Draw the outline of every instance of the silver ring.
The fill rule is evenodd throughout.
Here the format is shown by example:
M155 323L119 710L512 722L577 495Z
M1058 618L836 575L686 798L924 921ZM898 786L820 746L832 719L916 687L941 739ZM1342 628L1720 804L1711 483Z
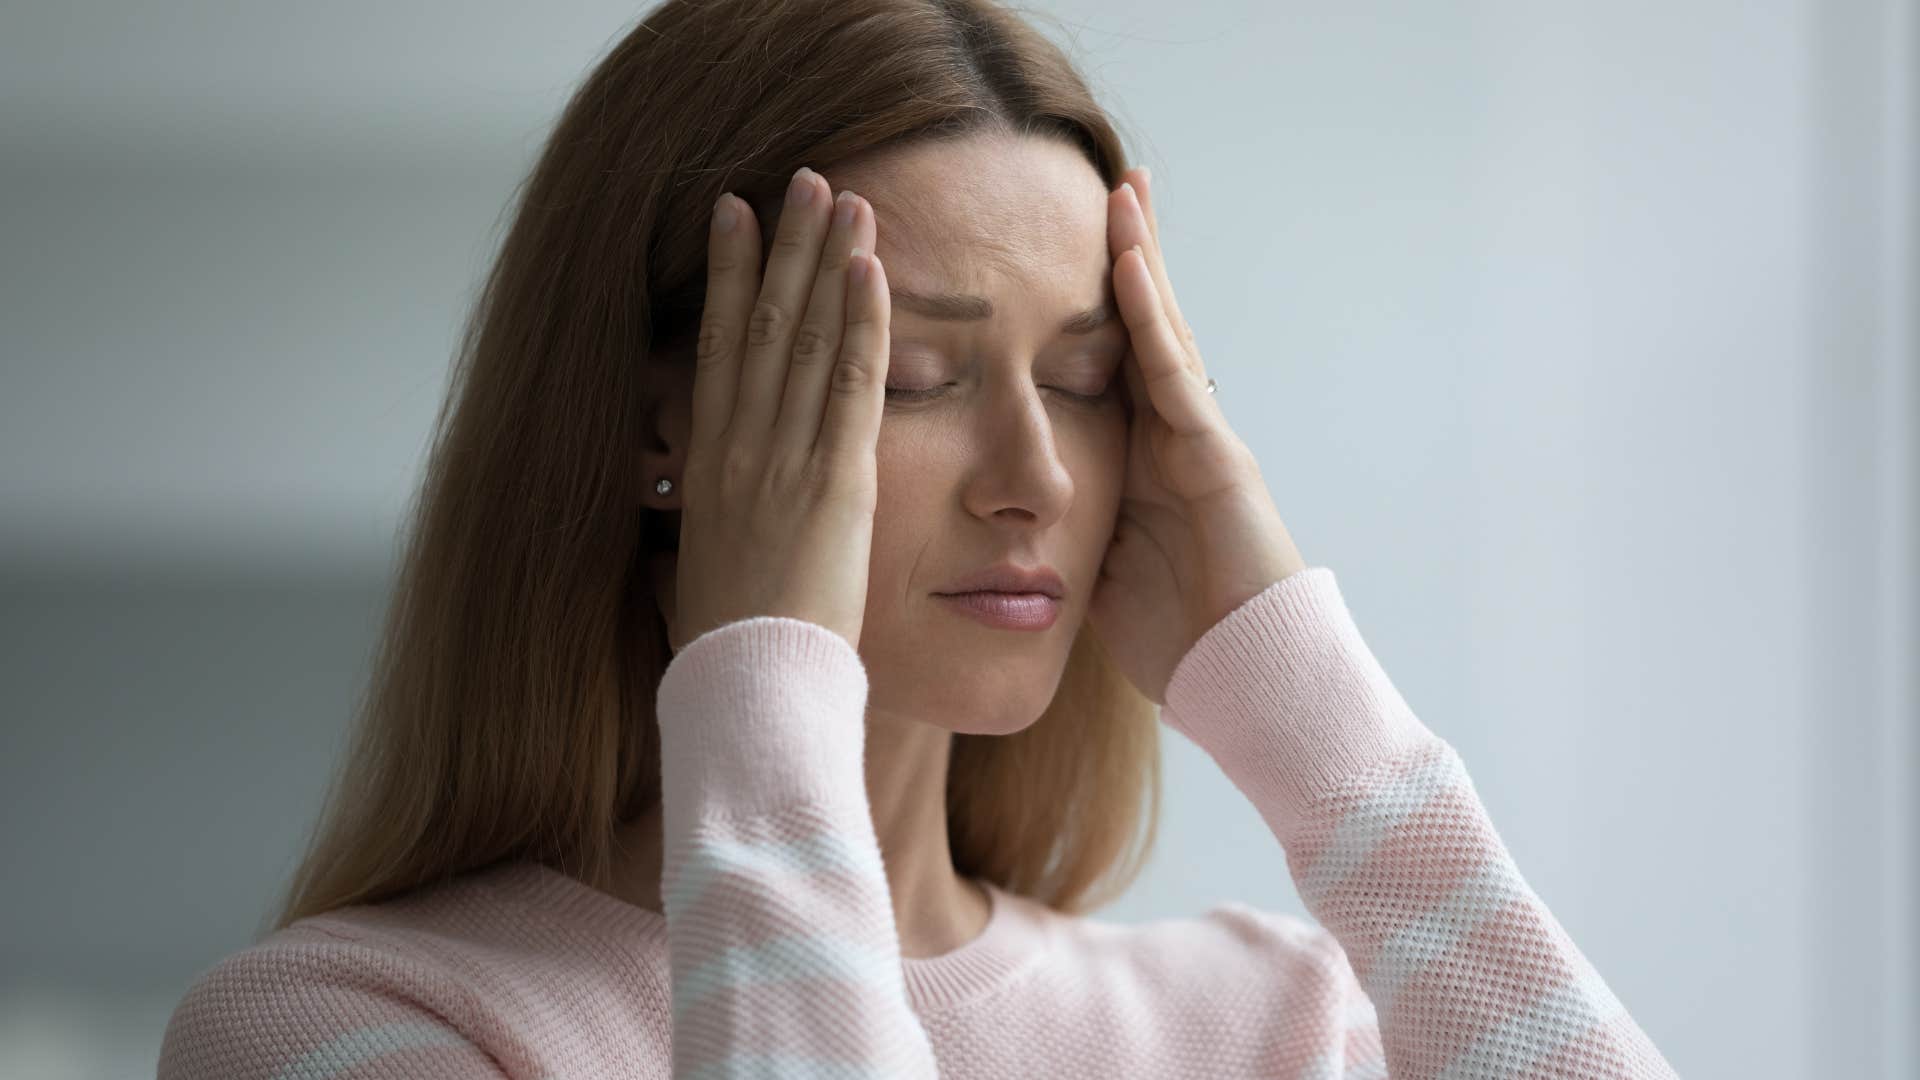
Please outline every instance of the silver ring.
M1211 394L1215 393L1217 386L1216 382L1213 378L1209 377L1207 382L1206 389L1207 393Z

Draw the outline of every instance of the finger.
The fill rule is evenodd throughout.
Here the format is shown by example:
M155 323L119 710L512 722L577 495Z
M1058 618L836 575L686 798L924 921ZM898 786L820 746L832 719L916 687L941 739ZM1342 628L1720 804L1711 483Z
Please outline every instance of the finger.
M760 237L755 213L745 201L727 192L716 202L710 223L707 285L696 348L696 367L692 393L692 445L708 445L719 438L731 421L736 399L741 356L748 318L759 288Z
M1135 245L1140 245L1146 257L1162 306L1168 313L1168 320L1188 357L1189 364L1205 378L1204 364L1191 330L1179 309L1157 236L1157 225L1152 218L1151 211L1130 178L1112 193L1109 200L1109 249L1116 258ZM1126 175L1137 178L1143 176L1143 171L1135 170Z
M1205 377L1189 364L1185 348L1169 321L1142 248L1135 247L1122 254L1114 270L1114 290L1128 329L1132 348L1154 412L1161 416L1177 434L1199 433L1213 430L1222 420L1213 397L1205 391Z
M804 166L789 183L759 294L749 318L733 429L768 445L769 432L785 388L795 337L811 291L831 211L825 179Z
M848 297L847 274L850 253L856 249L873 250L874 222L867 202L851 191L842 190L835 200L832 220L806 311L796 337L782 403L774 425L774 443L796 458L809 454L818 436L833 367L839 356L845 328Z
M890 328L890 301L884 269L876 253L865 252L850 259L845 331L838 361L833 366L827 403L815 449L816 456L838 468L871 458L874 454L885 403L884 391L889 360Z
M1133 188L1142 210L1151 236L1157 244L1159 239L1156 219L1152 203L1149 171L1142 166L1123 173L1123 181Z
M1176 329L1184 324L1173 292L1160 241L1150 187L1150 173L1143 167L1130 170L1122 185L1130 189L1134 204L1145 223L1150 242L1138 240L1146 251L1165 305L1172 314Z

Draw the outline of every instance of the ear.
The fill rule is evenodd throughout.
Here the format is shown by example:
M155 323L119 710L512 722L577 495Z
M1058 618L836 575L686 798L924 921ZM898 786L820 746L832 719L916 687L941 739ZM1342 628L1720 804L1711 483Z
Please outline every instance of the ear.
M691 429L692 389L692 358L673 351L657 352L647 358L642 374L642 389L645 405L640 463L643 505L652 509L677 511L682 508L681 494L688 441ZM672 481L672 490L662 495L655 486L663 478Z
M655 350L646 360L641 376L644 410L639 468L640 497L645 508L659 513L642 513L644 534L642 544L649 553L648 572L660 616L666 627L670 652L679 652L675 623L677 607L677 563L684 468L691 429L692 353ZM655 487L661 478L672 480L672 490L663 495Z

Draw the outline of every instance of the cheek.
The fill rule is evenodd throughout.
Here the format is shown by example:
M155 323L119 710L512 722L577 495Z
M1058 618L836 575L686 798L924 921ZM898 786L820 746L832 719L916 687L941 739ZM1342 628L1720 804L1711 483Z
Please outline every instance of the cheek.
M929 489L950 483L972 451L947 425L927 422L921 417L905 417L898 420L889 417L881 426L876 443L876 474L880 512L884 513L890 500L926 498Z
M1074 504L1069 511L1067 527L1079 558L1087 560L1083 569L1097 568L1103 560L1116 525L1124 492L1131 430L1127 417L1118 410L1075 429L1072 438L1061 437L1059 445L1075 484Z
M946 527L962 457L921 425L884 424L876 444L876 502L871 554L870 595L895 594L909 586L915 567L932 540Z
M1076 480L1077 491L1090 501L1098 504L1117 499L1123 487L1131 434L1131 420L1125 412L1117 407L1110 407L1072 428L1060 427L1055 430L1061 449Z

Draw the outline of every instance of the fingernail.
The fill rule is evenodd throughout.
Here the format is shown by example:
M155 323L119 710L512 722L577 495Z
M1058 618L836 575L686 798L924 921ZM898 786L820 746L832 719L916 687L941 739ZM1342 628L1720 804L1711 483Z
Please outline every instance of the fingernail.
M810 168L803 166L795 174L790 184L787 199L789 205L794 206L806 205L811 199L814 191L812 180L815 174Z
M865 281L871 266L870 261L862 257L864 252L864 248L854 247L850 254L849 276L852 283L859 284Z
M733 200L724 192L714 206L714 220L717 231L723 234L730 233L738 222L738 213Z
M854 193L844 190L837 197L837 205L834 219L836 224L844 227L852 224L856 210Z

